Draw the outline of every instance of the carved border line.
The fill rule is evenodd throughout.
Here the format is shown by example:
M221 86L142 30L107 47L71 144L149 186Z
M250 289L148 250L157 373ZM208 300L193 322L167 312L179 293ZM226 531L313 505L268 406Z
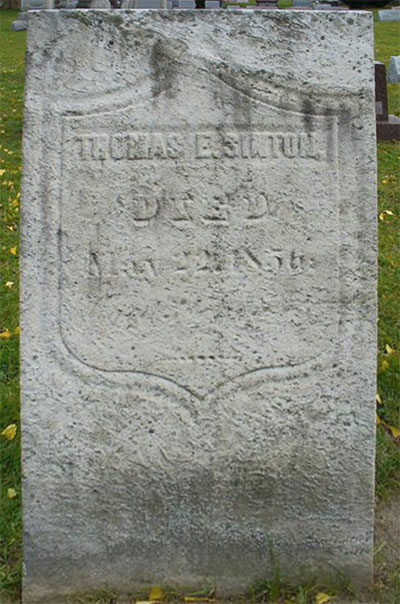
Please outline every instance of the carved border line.
M243 380L252 382L266 377L271 381L288 380L307 376L316 367L315 359L294 365L267 366L246 371L220 383L214 388L202 395L189 387L168 377L156 373L124 369L120 370L99 368L82 360L69 346L64 337L62 326L62 252L61 247L62 209L63 159L62 152L59 156L59 163L60 185L58 194L59 208L59 221L57 246L58 266L58 315L59 340L74 365L88 368L90 371L111 378L121 385L121 375L123 378L122 383L126 384L141 377L147 382L149 377L170 385L186 392L197 399L202 400L225 388L238 382L243 386ZM337 173L339 172L338 155L338 136L337 115L313 114L317 118L332 121L333 138L335 143L334 156L334 162ZM59 129L61 146L64 139L64 118L78 118L77 111L61 112ZM255 97L253 101L267 106L276 110L280 109L273 104L269 104ZM339 207L338 182L335 191L337 204L338 224L340 224ZM304 113L283 109L287 113L302 117ZM338 240L338 270L340 275L340 244ZM87 118L91 115L99 115L95 113L79 115L79 117ZM118 109L122 111L129 109L129 105ZM111 111L99 111L103 113L111 113ZM61 353L61 358L66 356Z

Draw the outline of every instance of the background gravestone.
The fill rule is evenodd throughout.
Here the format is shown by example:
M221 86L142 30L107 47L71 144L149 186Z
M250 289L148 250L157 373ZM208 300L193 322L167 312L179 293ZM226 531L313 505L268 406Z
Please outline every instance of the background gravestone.
M391 83L400 83L400 56L391 56L389 62L388 70L387 75L387 81Z
M381 21L400 21L400 9L392 9L390 10L379 10L378 13L378 20Z
M60 11L30 12L24 146L21 325L24 504L24 604L63 603L72 595L106 588L126 593L153 583L195 588L212 584L220 594L236 594L273 573L271 550L279 561L281 579L304 582L309 577L337 581L340 573L361 586L370 582L372 566L376 332L375 145L372 18L370 14L278 11Z
M400 118L394 115L388 114L387 80L385 64L375 61L375 99L376 119L377 139L380 141L389 141L400 140Z

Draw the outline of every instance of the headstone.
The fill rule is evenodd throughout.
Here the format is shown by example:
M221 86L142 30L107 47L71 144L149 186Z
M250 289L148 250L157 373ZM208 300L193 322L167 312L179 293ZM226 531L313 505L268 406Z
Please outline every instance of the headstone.
M20 0L20 10L19 12L16 20L12 22L11 26L11 30L15 31L19 31L26 30L27 28L26 2L26 0Z
M382 10L378 11L378 20L381 21L400 21L400 9L392 9L390 10Z
M90 8L95 9L95 8L100 9L109 9L111 8L111 4L109 0L91 0L90 4Z
M53 8L54 4L54 1L50 0L27 0L26 2L26 6L27 10L37 10L48 9Z
M55 0L20 0L20 12L19 12L16 20L12 22L11 26L11 30L16 31L21 31L27 29L27 11L32 10L38 10L51 9L55 8Z
M11 23L11 29L14 31L22 31L27 29L27 20L25 16L23 14L19 13L17 19Z
M331 10L346 9L347 11L347 7L339 7L338 3L333 2L329 3L325 2L320 2L316 5L316 9L319 10Z
M219 0L205 0L205 8L208 9L218 9L220 8L220 4Z
M387 81L390 83L399 83L400 81L400 56L391 56L389 61L389 65L387 75Z
M152 585L172 584L184 592L211 584L220 596L237 595L274 574L272 556L278 561L282 581L303 582L318 576L336 583L338 576L350 576L354 585L367 585L372 577L376 335L375 136L372 15L368 12L340 13L273 11L78 11L32 11L27 52L36 58L27 65L23 187L21 328L24 503L24 604L64 603L104 589L127 594ZM287 61L288 48L297 61Z
M136 4L135 8L142 9L156 9L167 8L166 4L166 0L136 0Z
M256 0L256 8L259 9L278 9L278 0Z
M292 7L295 8L312 8L312 0L292 0Z
M400 140L400 120L397 116L388 114L387 86L386 69L384 64L380 62L375 62L375 99L376 121L377 137L379 141L383 141Z
M196 4L195 0L176 0L176 5L174 0L173 1L173 6L180 9L192 9L196 8Z
M315 7L316 10L324 10L333 11L331 10L338 11L349 11L348 7L344 6L340 6L337 4L318 3Z

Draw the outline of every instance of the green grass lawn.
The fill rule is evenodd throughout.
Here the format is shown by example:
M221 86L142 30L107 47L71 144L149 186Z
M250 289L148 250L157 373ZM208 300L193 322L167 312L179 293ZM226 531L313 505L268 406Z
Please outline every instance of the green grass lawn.
M18 596L20 590L21 558L21 500L19 458L20 453L19 440L18 331L18 256L19 192L21 172L21 148L24 66L25 32L10 32L10 25L17 15L17 11L1 11L0 76L0 317L0 432L15 424L18 431L13 439L13 428L0 437L1 475L0 496L0 589L4 594ZM378 390L381 404L378 404L378 414L382 422L378 427L377 450L377 496L388 499L395 488L400 488L400 438L396 438L396 428L400 430L400 387L399 296L400 274L399 240L400 226L399 173L400 147L393 143L382 143L378 145L379 177L378 183L379 203L378 217L379 231L379 329ZM399 43L400 27L398 23L376 23L376 59L388 63L389 55L400 54ZM391 112L400 115L399 84L389 86L389 103ZM388 593L383 591L375 597L388 604ZM281 0L283 6L288 1ZM400 600L389 600L394 603Z
M0 486L0 591L15 593L19 590L21 567L21 498L20 485L19 390L18 375L19 371L18 302L19 277L18 272L19 218L19 194L21 175L21 145L23 102L25 32L10 32L10 24L16 15L16 11L1 11L0 45L0 433L9 425L17 425L17 435L12 441L0 436L1 481Z

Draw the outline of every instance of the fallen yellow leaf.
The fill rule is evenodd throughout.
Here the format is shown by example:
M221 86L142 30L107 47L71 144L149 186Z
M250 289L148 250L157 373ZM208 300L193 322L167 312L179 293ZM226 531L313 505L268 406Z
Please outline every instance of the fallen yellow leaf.
M318 592L320 593L316 594L315 599L316 604L324 604L328 602L332 599L332 596L323 592Z
M18 247L14 246L9 249L11 250L9 250L12 255L16 255L17 252L17 248Z
M0 176L3 176L6 171L5 169L1 169L0 172Z
M393 349L389 344L386 344L385 349L387 354L389 355L394 353L395 351L394 347Z
M7 495L8 499L12 499L16 497L17 495L17 494L16 490L12 488L8 488L7 493Z
M20 328L21 327L17 326L14 331L14 335L19 335L20 333Z
M385 177L387 178L383 178L381 182L383 183L381 184L387 184L389 182L389 178Z
M390 431L393 437L394 438L396 439L400 437L400 429L397 428L393 426L386 424L385 424Z
M5 339L9 338L10 336L10 334L8 328L7 328L1 332L0 333L0 338Z
M376 418L377 424L379 424L383 426L388 430L389 430L393 437L394 438L396 439L400 437L400 429L394 426L388 424L384 421L376 414Z
M1 432L1 436L2 436L8 440L13 440L15 437L17 432L17 428L16 424L10 424Z
M388 360L384 359L381 364L381 369L382 371L386 371L386 370L389 366Z
M150 601L158 601L162 600L164 596L163 591L160 586L153 586L150 591L149 598Z
M14 282L10 281L8 281L5 283L5 287L10 288L12 288L14 284Z
M380 393L376 393L375 399L378 404L381 405L383 404L381 397L379 394Z

